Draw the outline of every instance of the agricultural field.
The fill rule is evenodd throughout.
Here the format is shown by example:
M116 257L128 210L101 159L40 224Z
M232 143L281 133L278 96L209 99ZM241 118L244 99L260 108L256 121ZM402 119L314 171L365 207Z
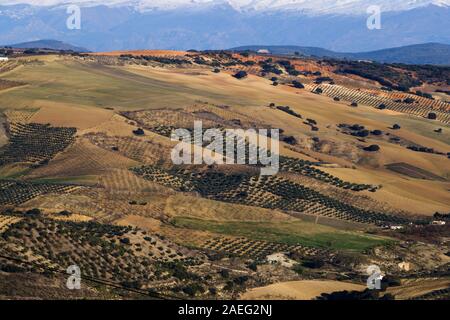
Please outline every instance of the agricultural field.
M329 299L344 292L355 297L366 297L367 266L376 263L392 281L383 293L398 299L445 299L448 295L450 184L450 105L442 99L431 99L424 88L447 90L441 81L429 77L427 87L416 87L418 79L409 79L410 91L399 90L406 80L394 72L407 73L397 64L388 75L391 87L366 77L361 65L341 66L332 61L302 57L270 56L242 53L144 50L81 54L51 54L17 59L0 65L0 297L22 298L173 299ZM280 129L279 171L270 177L259 174L263 164L174 164L171 155L178 142L170 139L175 128L194 133L194 121L202 121L203 133L208 129ZM64 292L65 269L78 264L87 282L80 293ZM244 158L248 161L250 148L272 155L272 149L252 145L250 139L241 136L235 142L246 147ZM193 135L186 145L210 152L209 142L196 144ZM414 74L422 78L426 76L419 68ZM28 283L15 291L14 286L24 282Z

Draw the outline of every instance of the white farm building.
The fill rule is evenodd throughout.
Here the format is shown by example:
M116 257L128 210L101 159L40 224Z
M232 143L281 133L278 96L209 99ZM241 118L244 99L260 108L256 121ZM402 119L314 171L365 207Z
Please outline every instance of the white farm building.
M261 49L256 52L259 54L270 54L270 51L267 49Z

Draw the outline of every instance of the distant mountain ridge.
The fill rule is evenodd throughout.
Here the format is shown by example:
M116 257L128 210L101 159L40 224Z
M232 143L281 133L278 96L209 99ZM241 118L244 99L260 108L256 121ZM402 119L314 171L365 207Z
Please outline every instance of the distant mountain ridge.
M138 4L142 0L112 0L106 5L99 5L100 1L83 1L81 30L68 30L66 23L68 16L66 6L62 5L60 0L38 1L31 0L27 2L46 5L6 5L0 0L0 44L20 43L40 39L57 39L96 51L155 49L174 50L205 49L223 49L245 45L250 43L278 45L299 44L310 47L321 47L337 52L365 52L420 43L450 43L450 8L446 5L450 0L437 1L416 0L413 5L399 6L397 11L389 11L383 6L381 30L368 30L367 25L368 14L364 12L359 14L346 14L334 8L332 4L339 5L340 10L355 3L359 5L379 2L387 3L389 0L355 0L349 1L321 0L324 10L319 14L309 14L307 10L301 9L303 5L310 5L318 9L322 8L315 1L295 0L265 1L255 0L199 1L181 0L177 1L155 0L145 2L156 7L140 9L127 4ZM254 10L249 8L261 4L270 5L270 10ZM193 4L188 6L175 6L175 3L189 3ZM64 0L66 4L78 0ZM292 10L285 10L282 8L290 8L292 3Z
M446 65L450 65L450 45L437 43L427 43L400 47L367 52L355 53L351 53L337 52L317 47L287 46L243 46L229 49L235 51L243 51L247 50L256 51L266 49L275 54L280 54L293 55L296 53L306 56L327 57L331 58L357 60L368 60L385 63L423 64Z
M272 0L268 1L260 0L108 0L110 1L99 0L9 0L9 3L20 4L29 4L42 6L55 5L64 5L70 3L75 3L86 7L99 5L103 5L111 7L131 7L142 12L156 10L160 10L165 11L179 9L194 9L199 10L216 6L228 6L237 11L244 12L271 12L275 11L284 12L290 11L301 12L312 15L335 14L364 14L369 6L374 5L380 6L384 12L395 11L401 11L424 7L428 5L443 6L450 6L450 0L416 0L412 1L398 0L354 0L350 1L320 0L307 1L303 0Z
M90 52L86 48L74 46L70 44L61 41L53 40L36 40L38 41L33 41L6 45L10 47L21 49L42 49L61 50L65 51L84 52Z

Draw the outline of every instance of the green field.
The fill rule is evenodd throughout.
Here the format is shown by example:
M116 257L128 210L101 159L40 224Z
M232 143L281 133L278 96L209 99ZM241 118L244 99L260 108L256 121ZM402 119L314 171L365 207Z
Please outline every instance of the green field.
M27 86L22 87L0 93L0 109L11 109L28 107L35 100L43 100L97 107L113 107L124 110L130 109L165 108L177 108L192 104L199 100L217 103L227 103L231 104L242 103L242 99L238 99L231 95L224 93L213 92L206 87L202 89L196 89L191 86L172 83L161 78L157 78L148 73L144 76L128 71L124 68L106 66L95 63L55 60L45 62L41 64L28 64L1 76L0 78L25 82Z
M365 235L354 232L349 232L341 231L328 227L300 221L286 222L222 222L181 217L174 218L173 223L178 227L211 232L226 235L246 237L253 240L261 240L295 245L299 244L305 246L339 250L362 251L377 246L389 244L392 240L385 238Z

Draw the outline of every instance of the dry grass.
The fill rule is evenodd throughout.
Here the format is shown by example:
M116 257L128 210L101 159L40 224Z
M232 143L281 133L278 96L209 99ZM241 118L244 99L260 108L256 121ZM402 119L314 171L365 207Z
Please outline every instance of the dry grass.
M181 56L188 54L186 51L181 51L163 50L131 50L127 51L122 51L102 52L92 53L89 55L98 56L112 56L129 55L142 56L140 55L147 56L170 57Z
M122 168L125 169L137 165L138 163L130 159L110 151L103 149L92 144L86 139L81 138L76 141L73 146L58 155L46 166L38 168L31 173L28 178L64 178L83 176L98 175L113 169Z
M446 289L450 287L450 278L444 279L430 278L428 279L418 279L406 280L402 281L401 286L396 287L388 288L387 292L394 295L396 299L403 300L409 299L421 296L436 290Z
M168 198L164 213L172 217L189 217L207 220L226 221L287 221L296 220L279 211L227 203L216 201L185 195L178 194Z
M242 295L240 299L247 300L266 300L270 299L279 300L311 300L319 296L323 293L329 293L346 290L349 291L362 291L366 288L362 285L344 282L334 281L329 281L303 280L301 281L294 281L274 284L264 287L251 289Z

